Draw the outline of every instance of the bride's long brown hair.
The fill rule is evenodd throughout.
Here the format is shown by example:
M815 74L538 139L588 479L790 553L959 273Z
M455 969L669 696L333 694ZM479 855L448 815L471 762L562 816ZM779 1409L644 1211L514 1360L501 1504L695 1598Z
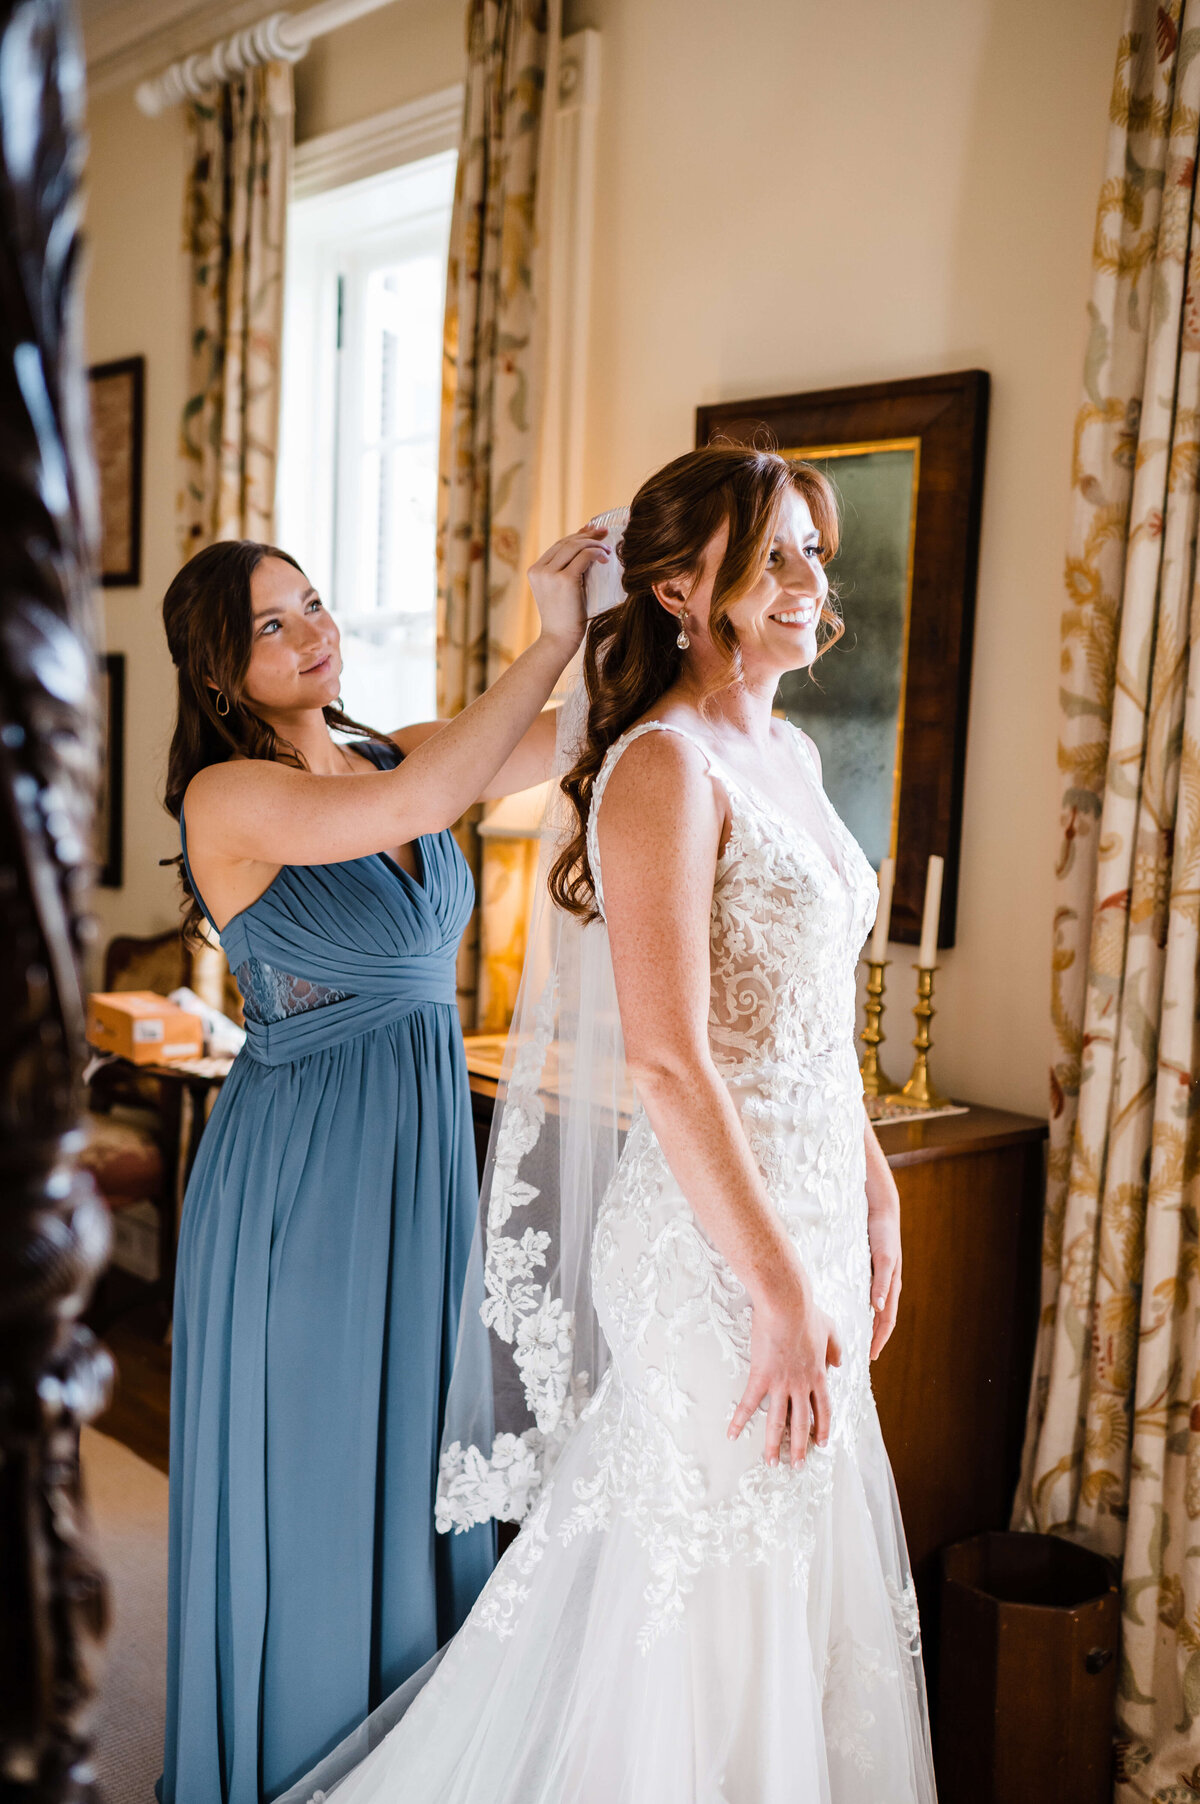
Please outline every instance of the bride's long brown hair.
M755 586L765 571L784 496L792 489L804 497L820 538L822 563L832 558L838 547L838 510L831 484L816 467L767 450L715 444L683 455L653 475L635 495L619 549L626 599L591 622L585 642L582 671L589 705L582 750L560 785L575 812L576 830L551 869L548 888L555 903L586 921L598 918L586 833L594 783L609 747L652 708L678 677L683 654L675 644L679 624L654 595L654 586L698 576L706 547L724 524L728 526L728 542L714 582L708 622L710 637L727 662L721 683L710 694L736 681L741 667L737 636L727 617L730 605ZM819 655L840 637L844 627L831 593L818 622Z
M218 541L194 555L172 580L162 604L168 646L178 675L177 715L169 753L164 803L178 821L189 782L200 770L234 756L279 761L306 769L302 754L257 714L245 696L245 682L253 641L251 578L264 558L277 558L299 571L302 567L286 551L254 540ZM202 938L204 917L181 856L160 862L176 864L183 896L183 937L193 946ZM325 723L341 732L387 743L386 736L346 715L339 706L323 708ZM227 712L217 712L218 694L227 702Z

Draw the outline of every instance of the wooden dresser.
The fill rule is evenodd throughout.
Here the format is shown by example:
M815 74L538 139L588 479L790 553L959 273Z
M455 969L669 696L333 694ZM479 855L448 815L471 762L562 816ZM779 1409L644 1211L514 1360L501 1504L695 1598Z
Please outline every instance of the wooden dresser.
M930 1586L937 1549L986 1529L1006 1528L1018 1475L1038 1313L1046 1122L980 1106L965 1114L912 1123L881 1123L877 1131L900 1190L904 1255L903 1286L897 1329L873 1370L873 1387L900 1498L911 1559L923 1592Z
M903 1289L897 1329L872 1373L875 1395L900 1499L909 1549L930 1630L939 1548L987 1529L1006 1528L1018 1474L1039 1301L1045 1121L974 1105L966 1113L921 1121L879 1124L878 1132L901 1195L904 1256ZM468 1042L473 1108L481 1167L498 1084Z

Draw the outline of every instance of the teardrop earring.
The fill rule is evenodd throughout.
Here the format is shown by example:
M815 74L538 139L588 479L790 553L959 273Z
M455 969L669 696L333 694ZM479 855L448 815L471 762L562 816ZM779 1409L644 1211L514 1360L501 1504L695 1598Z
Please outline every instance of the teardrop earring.
M687 632L687 619L686 612L682 610L678 616L679 630L675 643L680 650L685 651L689 648L691 642Z
M219 689L216 693L214 705L216 713L223 718L229 714L230 710L230 703L228 699Z

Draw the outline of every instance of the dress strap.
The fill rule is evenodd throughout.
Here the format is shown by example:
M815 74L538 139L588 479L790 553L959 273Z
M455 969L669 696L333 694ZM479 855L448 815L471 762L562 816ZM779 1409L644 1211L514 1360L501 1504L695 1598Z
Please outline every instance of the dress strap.
M179 821L183 865L195 898L205 918L219 939L220 931L205 902L196 883L190 864L187 846L187 837L183 806L181 801Z
M586 832L587 852L596 903L603 918L604 908L597 825L599 809L610 777L625 749L637 739L650 733L659 732L673 733L695 747L704 758L711 774L728 790L723 771L717 759L699 738L686 729L668 721L650 720L641 723L624 733L609 747L596 778L591 795Z
M390 770L396 768L403 760L403 754L399 747L391 740L383 741L373 738L347 742L347 747L352 753L360 756L380 770Z

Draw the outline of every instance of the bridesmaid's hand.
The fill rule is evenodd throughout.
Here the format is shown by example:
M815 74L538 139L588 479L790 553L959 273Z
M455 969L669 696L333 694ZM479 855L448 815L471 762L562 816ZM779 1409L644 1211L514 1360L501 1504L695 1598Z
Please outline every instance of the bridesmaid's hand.
M607 561L612 555L607 528L590 525L552 544L528 571L528 580L538 608L543 638L560 642L565 652L563 663L568 663L582 641L586 625L584 581L587 570L593 563Z

